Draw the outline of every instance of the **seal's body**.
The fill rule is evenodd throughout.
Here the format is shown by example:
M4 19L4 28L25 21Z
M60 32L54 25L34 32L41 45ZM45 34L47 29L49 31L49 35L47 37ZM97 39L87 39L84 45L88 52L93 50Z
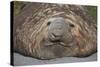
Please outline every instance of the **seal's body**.
M51 4L31 3L26 3L26 6L25 6L20 14L14 18L14 33L13 31L14 39L14 49L15 51L27 56L29 56L42 59L49 59L61 57L66 57L70 56L77 57L83 57L88 56L96 52L97 51L96 34L96 22L88 15L86 11L82 6L68 5Z

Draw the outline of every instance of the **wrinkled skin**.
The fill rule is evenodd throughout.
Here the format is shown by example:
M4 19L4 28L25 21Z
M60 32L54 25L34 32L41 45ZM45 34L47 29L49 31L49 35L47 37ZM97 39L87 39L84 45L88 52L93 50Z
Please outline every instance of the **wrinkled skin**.
M96 23L93 19L92 21L90 16L88 16L88 15L82 7L83 6L76 6L64 5L44 4L40 4L34 3L36 4L30 3L25 3L28 4L24 8L22 12L22 13L15 17L14 18L14 28L13 32L14 40L14 51L23 54L21 55L30 56L35 58L44 59L49 59L65 57L85 57L90 55L96 52L97 51L97 47L96 38L97 37L96 32ZM38 11L35 11L36 10Z
M64 18L58 17L54 18L50 18L47 24L48 26L48 34L47 38L43 38L45 39L41 42L43 44L40 44L44 46L41 46L41 51L42 51L46 54L42 54L46 56L47 57L42 57L43 59L46 58L44 59L49 58L47 59L52 58L56 58L56 56L59 57L70 56L70 54L68 53L66 54L67 49L65 48L68 47L74 46L75 42L74 44L73 41L74 43L72 35L70 29L71 31L71 28L69 22L65 22ZM53 55L55 56L50 56Z
M53 18L48 21L48 25L49 27L48 27L48 37L45 40L49 40L50 42L48 42L45 45L52 45L52 43L50 44L50 42L62 42L62 45L65 45L65 46L71 46L71 44L70 43L72 42L73 39L70 31L71 29L68 22L66 23L65 20L62 18L57 17L57 18ZM66 45L64 43L65 43L69 45ZM70 39L68 40L68 38ZM50 20L52 20L50 21ZM65 42L63 43L63 42ZM66 34L65 34L66 33Z

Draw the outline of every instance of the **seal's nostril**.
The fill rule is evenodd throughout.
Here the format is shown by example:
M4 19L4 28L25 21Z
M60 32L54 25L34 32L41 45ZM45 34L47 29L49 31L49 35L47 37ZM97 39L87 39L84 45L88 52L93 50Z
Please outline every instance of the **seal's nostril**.
M51 36L54 40L55 36L53 33Z
M56 38L57 37L61 37L61 34L56 33L52 33L52 35Z
M55 37L57 36L53 33L51 34Z
M61 35L56 33L52 33L50 37L50 40L54 42L59 42L60 41L62 36Z

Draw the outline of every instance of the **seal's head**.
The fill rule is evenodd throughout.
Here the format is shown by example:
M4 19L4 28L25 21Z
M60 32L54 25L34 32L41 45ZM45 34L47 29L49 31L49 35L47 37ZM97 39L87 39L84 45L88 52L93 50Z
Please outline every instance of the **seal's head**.
M47 30L47 34L45 31L46 36L45 34L44 37L40 44L41 48L39 54L44 53L42 54L46 56L42 56L45 58L45 57L49 58L48 57L52 58L57 57L61 57L66 56L66 52L68 52L70 51L69 48L70 47L75 45L75 43L73 39L74 39L71 32L71 27L74 27L74 25L72 25L67 21L65 21L65 19L61 17L52 17L54 18L50 18L47 23L48 29ZM67 53L67 56L70 56L70 52L69 54ZM51 56L52 55L54 56Z
M71 46L70 42L71 43L73 39L71 33L71 29L70 31L71 27L70 29L70 24L64 20L65 19L61 17L58 17L54 18L50 18L47 23L48 27L48 36L47 40L50 41L44 45L53 45L49 43L50 42L55 43L59 43L57 42L62 43L62 45L69 46ZM65 45L66 44L68 45Z

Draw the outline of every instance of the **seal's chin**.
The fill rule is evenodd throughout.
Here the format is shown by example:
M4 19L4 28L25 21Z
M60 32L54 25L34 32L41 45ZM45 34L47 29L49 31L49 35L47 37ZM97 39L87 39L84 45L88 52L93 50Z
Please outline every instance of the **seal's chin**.
M38 58L41 59L48 59L59 58L68 56L72 56L74 54L72 50L74 49L70 49L74 46L70 45L73 43L69 43L65 44L67 43L61 40L55 40L53 41L46 38L47 39L44 39L41 41L39 49L35 52L38 52L36 53Z
M71 56L70 55L69 45L68 47L64 42L58 41L51 41L47 40L49 41L45 41L41 43L40 51L38 51L39 58L42 59L50 59L63 57L67 56Z

